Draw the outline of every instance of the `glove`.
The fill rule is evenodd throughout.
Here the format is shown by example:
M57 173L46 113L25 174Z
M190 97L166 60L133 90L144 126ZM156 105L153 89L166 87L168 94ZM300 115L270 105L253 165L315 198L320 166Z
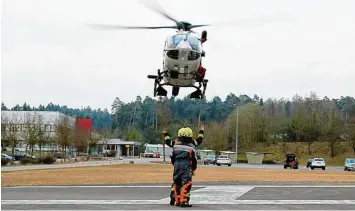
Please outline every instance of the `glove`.
M195 176L196 175L194 170L192 170L191 173L192 176Z
M162 132L164 136L168 136L169 135L166 130L165 127Z
M205 127L201 126L199 133L204 134L204 128Z

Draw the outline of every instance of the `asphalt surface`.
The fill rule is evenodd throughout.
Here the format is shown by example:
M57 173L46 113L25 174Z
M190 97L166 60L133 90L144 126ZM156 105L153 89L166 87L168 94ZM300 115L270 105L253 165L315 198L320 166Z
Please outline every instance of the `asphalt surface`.
M297 183L265 183L261 182L257 183L246 182L242 183L193 183L190 202L194 206L187 209L200 210L289 210L355 210L355 184ZM88 186L71 186L1 187L2 203L1 208L4 210L116 210L182 210L186 209L169 205L169 200L170 184L162 184L158 185L150 184L138 185L140 186L124 185L114 185L108 186L102 185Z
M97 161L79 162L71 164L63 164L41 165L17 166L9 166L1 167L1 171L12 171L27 170L42 169L65 168L75 167L88 166L95 166L112 165L128 163L133 160L135 164L157 164L149 161L163 161L163 159L149 158L126 158L122 160L111 159L111 161L107 160L101 161ZM273 164L269 165L265 164L261 165L245 164L232 164L231 167L226 166L204 165L198 165L201 167L216 168L242 168L263 169L283 169L283 165L277 164ZM344 171L344 167L340 166L336 167L332 166L327 166L326 171ZM311 169L304 166L299 166L299 169L295 171L310 171ZM313 171L323 171L320 169L316 169ZM158 165L163 165L162 163ZM168 165L170 164L165 164Z

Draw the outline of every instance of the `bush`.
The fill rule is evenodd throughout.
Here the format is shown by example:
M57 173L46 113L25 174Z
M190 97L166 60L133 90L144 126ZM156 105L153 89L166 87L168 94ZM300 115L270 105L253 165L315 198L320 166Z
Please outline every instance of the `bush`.
M31 158L22 158L20 159L19 160L20 164L24 164L25 165L31 163L32 163L33 159Z
M115 157L117 153L118 152L114 150L110 150L107 156L110 157Z
M42 159L40 158L36 158L38 159L32 159L31 163L34 164L38 164L42 163Z
M43 159L42 157L42 162L45 164L54 164L52 163L56 162L56 158L49 155L45 156Z
M7 165L10 161L6 159L2 158L1 161L1 166L3 166Z

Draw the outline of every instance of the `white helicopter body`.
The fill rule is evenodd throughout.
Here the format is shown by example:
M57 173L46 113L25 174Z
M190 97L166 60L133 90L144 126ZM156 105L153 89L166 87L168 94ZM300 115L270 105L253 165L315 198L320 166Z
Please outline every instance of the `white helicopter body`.
M197 37L192 35L188 32L184 31L178 31L176 35L169 36L165 42L164 48L163 59L163 70L166 74L163 74L163 78L164 82L171 86L188 87L194 85L196 82L196 74L201 63L202 57L202 46L200 41Z

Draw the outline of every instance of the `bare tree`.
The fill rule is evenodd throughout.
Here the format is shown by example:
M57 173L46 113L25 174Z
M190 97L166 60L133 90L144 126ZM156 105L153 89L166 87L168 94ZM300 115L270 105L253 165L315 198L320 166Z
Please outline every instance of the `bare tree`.
M216 152L216 156L218 156L219 152L228 149L228 130L225 124L224 123L220 123L212 122L205 127L206 134L205 137L205 146L207 146L212 149Z
M68 147L72 145L73 135L74 134L73 129L73 125L70 120L68 116L60 116L55 125L55 134L57 142L62 148L64 153L64 161L66 157L66 152Z
M94 133L91 134L88 141L88 144L90 152L92 152L92 150L102 138L103 137L99 134L94 132Z
M111 133L111 129L107 127L104 128L99 131L99 140L95 143L100 143L100 145L106 145L108 144L110 139L115 138L112 136L115 136ZM107 152L102 152L105 153Z
M12 160L12 164L14 161L14 156L15 148L21 143L21 139L20 122L20 117L18 114L14 113L9 116L5 116L3 112L2 114L2 115L1 121L2 125L2 134L4 130L4 135L2 135L2 138L4 138L9 146L11 146L12 150L12 155L13 159Z
M344 123L338 115L337 115L334 110L330 115L329 113L329 118L325 134L325 140L327 140L331 151L331 157L334 157L335 155L334 149L336 148L341 140L341 136L345 131L344 127Z
M41 127L43 123L42 118L40 115L34 112L35 113L30 112L32 113L26 113L24 116L24 124L22 128L23 130L22 137L26 142L27 146L29 146L30 150L30 154L33 155L34 148L37 143L38 145L41 129Z
M40 157L42 157L42 149L45 145L46 146L52 145L54 140L52 135L52 131L50 131L50 128L46 128L48 127L44 125L43 122L42 116L40 116L39 119L39 124L43 125L40 128L39 126L38 135L38 142L37 142L39 146L40 153Z
M347 123L346 128L347 138L349 145L353 150L354 155L355 153L355 118L352 119Z

